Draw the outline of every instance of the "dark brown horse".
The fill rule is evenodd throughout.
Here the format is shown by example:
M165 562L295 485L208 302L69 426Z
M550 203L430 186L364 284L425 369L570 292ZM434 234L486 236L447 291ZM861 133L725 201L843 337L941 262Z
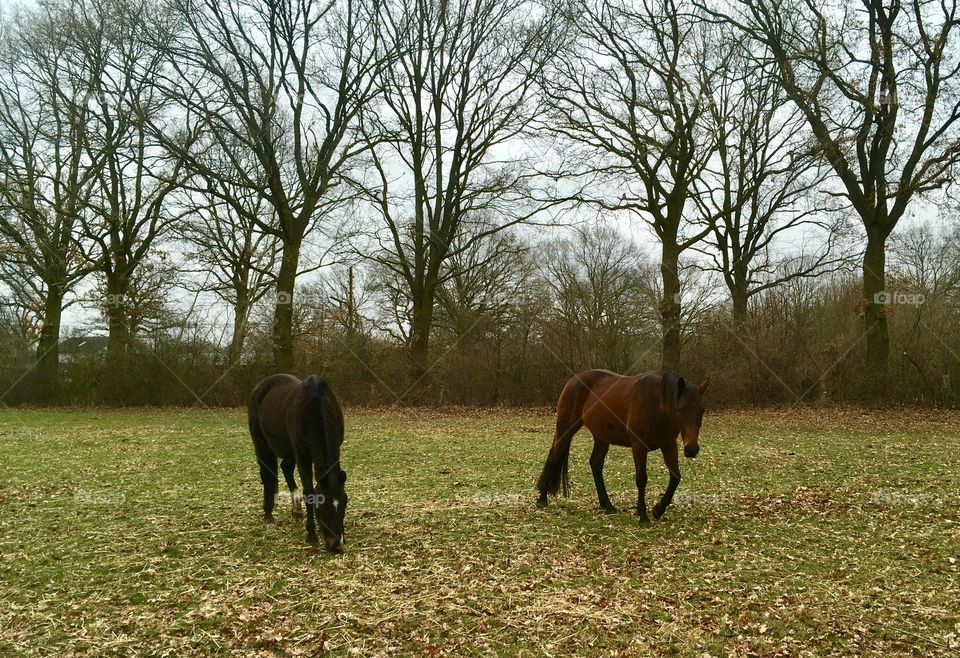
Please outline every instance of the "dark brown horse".
M252 391L248 404L249 427L260 469L260 476L263 487L264 522L273 522L272 512L278 488L277 458L293 499L294 520L302 519L293 471L296 466L303 486L303 499L307 506L307 533L309 542L317 543L316 522L320 524L326 550L340 552L344 543L344 522L347 500L344 488L346 476L340 465L340 446L344 437L344 422L341 408L332 390L323 379L313 375L304 381L287 374L277 374L264 379Z
M562 485L564 497L568 495L568 459L572 437L585 425L594 437L594 447L589 460L601 508L609 514L617 511L609 500L603 479L603 466L610 444L631 448L635 466L638 495L637 510L641 524L649 524L645 502L647 478L647 453L660 449L670 475L666 491L653 509L653 518L660 518L670 504L681 479L679 471L677 437L682 437L685 457L694 458L699 450L699 433L703 416L702 396L710 384L709 378L697 387L671 373L648 372L635 376L624 376L605 370L592 370L573 376L564 387L557 402L556 434L537 485L540 493L537 505L544 508L548 502L548 494L556 495Z

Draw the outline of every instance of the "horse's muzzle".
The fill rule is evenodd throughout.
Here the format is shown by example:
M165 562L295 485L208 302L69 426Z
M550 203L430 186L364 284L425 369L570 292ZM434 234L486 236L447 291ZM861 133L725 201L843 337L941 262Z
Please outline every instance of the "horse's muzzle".
M696 457L699 451L699 446L684 446L684 453L685 457L691 459Z
M324 546L327 551L333 553L342 553L343 551L344 543L341 538L331 537L324 537Z

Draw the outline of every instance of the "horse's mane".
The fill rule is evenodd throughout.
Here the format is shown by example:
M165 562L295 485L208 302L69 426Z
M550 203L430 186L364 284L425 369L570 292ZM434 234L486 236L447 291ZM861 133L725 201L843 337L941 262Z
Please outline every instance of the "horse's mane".
M328 478L332 479L339 470L333 467L339 463L339 442L336 437L335 426L334 411L329 403L330 390L326 381L316 375L312 375L303 382L299 405L299 411L301 426L310 413L319 414L322 428L323 445L319 446L325 460Z
M661 375L661 401L665 409L672 411L676 406L680 377L675 373L668 371L664 371Z

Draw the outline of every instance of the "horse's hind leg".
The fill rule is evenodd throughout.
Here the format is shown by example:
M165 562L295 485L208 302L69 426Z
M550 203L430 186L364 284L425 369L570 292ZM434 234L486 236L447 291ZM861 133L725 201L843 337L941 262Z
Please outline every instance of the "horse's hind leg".
M635 465L635 475L638 494L637 511L641 525L649 525L650 521L646 511L645 494L648 479L647 474L647 459L648 451L645 445L638 441L634 441L631 447Z
M273 518L272 513L278 489L277 458L275 454L262 451L257 451L257 457L260 468L260 476L263 487L263 503L264 521L268 523L273 522Z
M589 462L595 483L600 507L608 514L616 513L617 510L610 500L608 496L603 477L603 470L604 464L609 448L609 444L605 442L600 441L595 438L593 450L591 454Z
M281 468L287 485L291 495L292 509L292 514L294 521L300 521L304 519L303 501L303 497L297 487L294 475L296 464L295 459L283 459L281 462Z

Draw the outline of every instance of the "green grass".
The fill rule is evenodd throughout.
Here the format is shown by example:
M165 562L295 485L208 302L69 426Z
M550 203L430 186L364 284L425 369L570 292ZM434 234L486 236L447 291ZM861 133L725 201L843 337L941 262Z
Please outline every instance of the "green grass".
M960 645L960 414L935 411L798 410L707 414L699 459L680 463L684 478L674 506L648 529L640 528L632 511L635 495L630 451L613 448L607 462L608 489L621 514L601 516L586 461L592 444L585 430L575 438L571 461L572 495L537 511L532 487L551 439L553 417L545 411L349 410L344 456L348 479L347 553L338 557L312 551L284 503L273 527L260 523L260 484L242 412L194 410L5 410L0 418L0 655L315 655L323 650L346 655L948 655ZM667 481L666 470L653 454L648 502L652 507Z

